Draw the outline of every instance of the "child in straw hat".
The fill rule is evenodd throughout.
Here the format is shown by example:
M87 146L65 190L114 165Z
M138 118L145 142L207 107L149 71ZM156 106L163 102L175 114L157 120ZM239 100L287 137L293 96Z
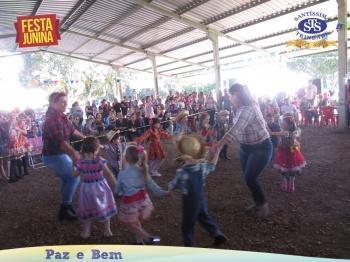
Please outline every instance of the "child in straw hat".
M188 135L192 133L192 131L190 127L188 125L188 120L189 112L185 110L179 112L175 119L176 124L174 133L176 137L179 137L180 134Z
M180 186L182 193L182 211L183 215L182 224L182 230L184 246L193 246L193 234L195 223L198 220L214 239L213 246L218 246L226 242L227 239L209 214L206 200L204 190L205 179L207 175L213 171L218 160L220 147L215 153L212 159L209 161L205 159L206 153L206 148L204 139L197 135L191 135L187 136L181 136L177 143L178 150L181 154L180 158L185 162L176 172L176 176L168 185L169 191L174 189Z
M104 146L104 147L108 164L108 166L116 178L117 178L119 172L122 168L122 157L125 147L125 143L122 143L120 139L120 132L119 130L117 131L109 131L106 136L109 143Z

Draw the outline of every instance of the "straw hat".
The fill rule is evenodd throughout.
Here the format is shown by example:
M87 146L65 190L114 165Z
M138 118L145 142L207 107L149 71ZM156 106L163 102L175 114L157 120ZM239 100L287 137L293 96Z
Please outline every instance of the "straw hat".
M200 136L196 134L190 134L192 135L180 136L176 144L178 150L181 154L180 158L185 159L183 160L189 159L196 160L203 159L205 156L207 152L204 139Z
M114 131L113 130L109 131L106 135L106 139L107 137L108 142L111 142L116 135L118 135L119 137L120 131L121 130Z
M95 118L93 115L89 115L87 119L88 120L94 120Z
M190 113L186 110L182 110L182 112L181 110L175 118L175 122L180 122L183 118L188 116L189 114Z
M227 110L220 110L218 114L218 116L223 117L231 115L229 114L231 113Z

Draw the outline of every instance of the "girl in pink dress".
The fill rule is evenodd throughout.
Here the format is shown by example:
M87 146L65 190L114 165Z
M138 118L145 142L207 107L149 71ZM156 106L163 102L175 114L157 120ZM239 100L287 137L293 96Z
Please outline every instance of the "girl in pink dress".
M105 177L106 176L114 189L116 182L115 177L109 169L105 160L98 156L98 154L100 147L99 141L94 137L88 137L84 139L82 146L82 159L77 162L75 176L80 176L82 181L79 194L79 205L77 211L77 215L83 222L83 230L81 234L81 238L87 238L90 236L91 226L91 221L95 219L100 221L104 221L105 227L104 236L113 236L110 227L110 218L117 213L117 209L112 191Z
M40 154L42 152L43 144L42 137L39 133L39 129L38 126L33 126L32 128L32 132L33 136L30 138L29 139L29 143L31 148L31 152L36 155L36 154Z

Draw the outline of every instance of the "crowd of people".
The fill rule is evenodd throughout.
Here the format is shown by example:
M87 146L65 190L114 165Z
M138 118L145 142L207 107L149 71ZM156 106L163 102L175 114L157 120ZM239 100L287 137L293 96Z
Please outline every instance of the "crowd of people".
M261 218L266 218L269 214L269 208L259 178L266 167L271 163L281 174L281 191L288 192L295 192L295 178L306 164L300 149L300 130L297 125L307 123L302 118L316 119L315 115L307 113L315 110L320 103L327 105L327 96L318 97L314 86L310 85L304 94L299 92L295 98L285 97L277 97L273 99L259 99L258 103L251 97L247 88L237 83L224 93L221 103L217 103L211 94L195 93L171 93L164 101L159 97L148 96L140 100L124 97L120 102L116 99L111 103L104 98L99 104L87 102L84 109L77 102L73 102L70 112L66 114L67 100L65 93L56 92L51 95L47 112L40 120L33 110L5 112L0 112L0 168L1 176L10 182L16 182L28 173L28 157L34 154L42 154L43 163L60 178L62 199L59 215L59 220L75 220L79 218L84 222L81 237L89 237L92 219L104 220L105 224L105 236L111 236L110 218L117 213L120 221L125 224L134 235L138 244L150 244L160 241L158 237L153 236L144 230L141 223L150 217L154 208L147 192L147 188L160 196L169 196L171 190L180 187L182 194L183 217L182 230L185 246L191 246L193 241L193 229L195 222L199 221L214 239L214 245L220 245L228 240L210 216L203 189L205 177L214 170L219 158L223 160L229 160L228 151L230 144L238 142L240 146L239 156L246 184L250 190L253 198L253 205L247 209ZM169 184L168 189L164 190L152 179L161 175L159 171L166 157L166 151L161 142L162 139L171 140L179 152L177 175ZM79 205L76 211L72 206L72 200L80 181ZM118 211L114 198L117 194L123 197ZM105 137L105 144L101 145L98 138Z

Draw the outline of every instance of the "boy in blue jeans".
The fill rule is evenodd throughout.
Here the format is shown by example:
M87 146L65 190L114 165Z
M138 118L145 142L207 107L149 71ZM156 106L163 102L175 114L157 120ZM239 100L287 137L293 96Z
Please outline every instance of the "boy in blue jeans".
M189 135L187 136L180 136L180 138L177 142L177 148L181 154L180 159L185 162L181 167L177 169L176 176L168 185L169 191L174 189L180 187L182 194L182 211L183 215L182 224L182 230L184 246L193 246L193 232L196 221L199 221L204 228L214 239L213 246L217 247L226 242L227 238L221 231L209 214L204 189L206 176L214 170L218 159L221 148L218 148L210 162L204 158L206 151L205 141L201 137L194 135Z

